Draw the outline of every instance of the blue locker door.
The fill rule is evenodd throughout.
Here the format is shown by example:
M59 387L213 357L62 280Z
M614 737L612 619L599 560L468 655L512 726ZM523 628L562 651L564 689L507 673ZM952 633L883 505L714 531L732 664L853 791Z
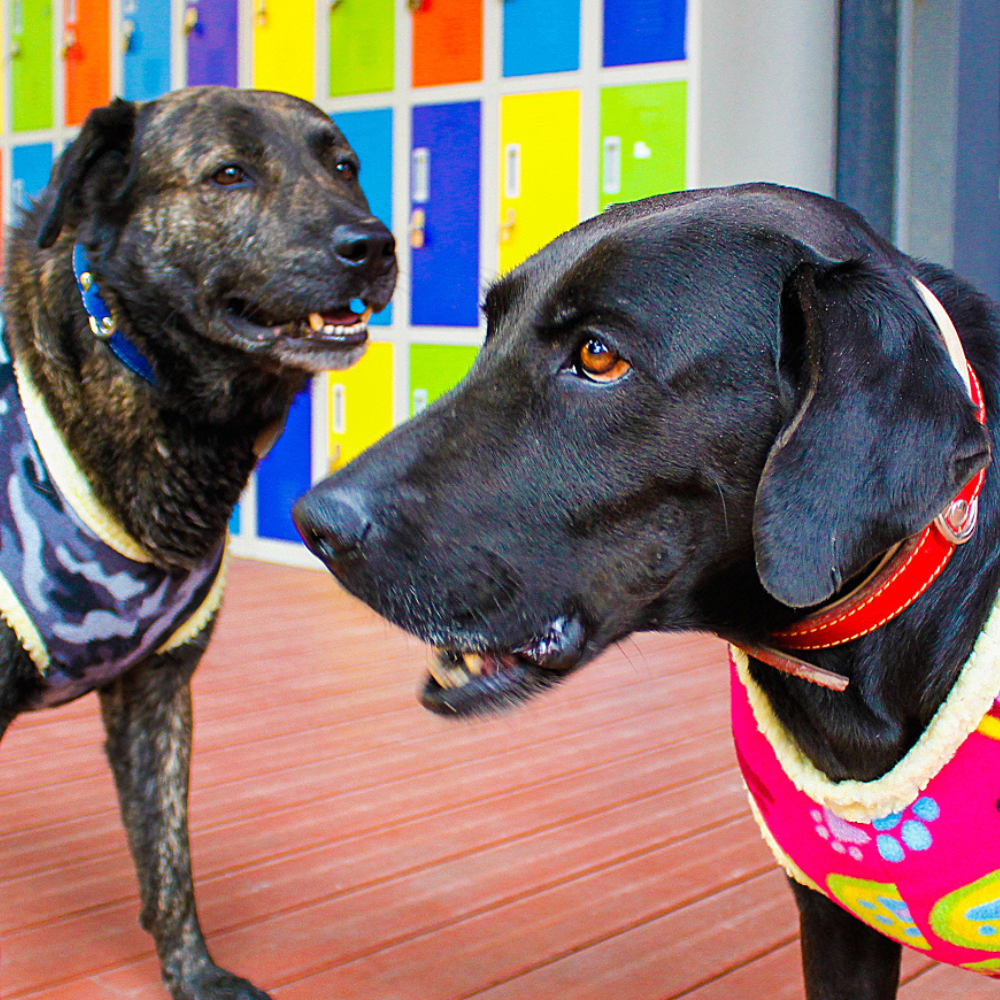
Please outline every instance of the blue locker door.
M122 36L125 49L123 59L123 96L130 100L149 100L160 96L170 90L170 56L171 4L158 0L122 0Z
M257 533L259 537L291 541L301 541L290 515L293 504L311 485L311 434L312 412L310 388L306 387L294 400L282 435L257 467Z
M412 286L411 321L415 325L476 326L479 318L480 116L479 101L442 105L418 106L413 109L411 164L411 202L410 229Z
M185 30L187 41L187 81L189 85L213 84L237 86L238 28L238 0L188 0L185 11Z
M373 214L391 228L392 224L392 151L393 113L390 108L364 111L340 112L334 116L336 123L360 158L361 168L359 179ZM371 319L372 325L389 325L392 320L392 304Z
M604 66L613 66L685 59L685 38L686 0L604 0Z
M53 147L49 142L15 147L11 150L12 184L12 205L20 209L27 209L30 205L30 200L38 196L48 183L53 163Z
M505 77L542 73L577 70L579 66L580 44L580 0L505 0L503 7L503 73Z

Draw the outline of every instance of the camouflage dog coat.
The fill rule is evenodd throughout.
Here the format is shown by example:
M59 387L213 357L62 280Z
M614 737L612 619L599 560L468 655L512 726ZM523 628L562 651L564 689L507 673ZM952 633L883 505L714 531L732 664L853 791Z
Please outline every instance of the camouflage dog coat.
M109 681L147 655L183 645L204 629L221 603L225 543L200 566L190 571L168 571L159 567L95 497L25 370L14 363L0 340L0 480L5 488L0 493L0 614L11 627L45 679L45 687L33 708L67 702Z

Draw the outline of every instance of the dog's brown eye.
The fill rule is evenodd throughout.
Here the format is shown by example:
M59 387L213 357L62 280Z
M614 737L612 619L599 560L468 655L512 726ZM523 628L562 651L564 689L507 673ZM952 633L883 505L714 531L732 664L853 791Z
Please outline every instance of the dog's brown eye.
M247 176L243 169L237 165L227 165L218 170L212 177L213 182L221 186L230 186L243 183L247 180Z
M609 383L619 380L632 368L614 349L598 338L591 338L580 347L577 359L578 370L584 376L596 382Z
M358 173L358 168L356 164L349 160L342 160L337 163L335 168L337 173L340 178L346 181L353 181L357 179Z

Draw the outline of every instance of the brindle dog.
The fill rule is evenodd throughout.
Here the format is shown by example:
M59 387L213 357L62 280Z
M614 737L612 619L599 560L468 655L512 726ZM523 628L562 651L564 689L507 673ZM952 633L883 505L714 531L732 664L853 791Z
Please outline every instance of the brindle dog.
M12 231L4 289L5 341L12 360L0 369L2 428L12 442L1 451L12 523L0 523L4 586L0 635L0 733L18 713L98 690L123 818L141 886L142 924L154 936L165 982L175 1000L267 1000L264 992L212 962L195 911L186 819L192 712L189 681L210 637L227 522L255 463L311 374L352 364L363 353L368 316L390 300L397 272L392 235L371 213L358 182L358 158L329 117L307 102L282 94L204 87L180 91L141 105L118 100L93 112L59 161L47 190ZM13 412L22 397L25 410L36 444ZM180 595L183 613L161 603L164 594Z

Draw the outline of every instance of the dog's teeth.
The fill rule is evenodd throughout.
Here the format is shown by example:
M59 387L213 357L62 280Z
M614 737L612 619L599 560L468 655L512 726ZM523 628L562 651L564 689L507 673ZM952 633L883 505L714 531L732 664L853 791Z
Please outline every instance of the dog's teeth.
M322 327L323 333L327 335L334 335L343 332L343 328L334 326L333 324L327 324Z
M358 321L362 324L367 325L370 319L373 314L373 307L368 306L365 310Z
M324 321L322 315L318 313L313 313L308 316L309 325L313 332L319 332L320 330L324 330Z
M443 660L441 651L434 651L428 661L428 668L429 672L439 686L445 689L454 689L462 687L472 679L467 659L457 660L453 654L447 653L442 654L448 657L447 661Z

